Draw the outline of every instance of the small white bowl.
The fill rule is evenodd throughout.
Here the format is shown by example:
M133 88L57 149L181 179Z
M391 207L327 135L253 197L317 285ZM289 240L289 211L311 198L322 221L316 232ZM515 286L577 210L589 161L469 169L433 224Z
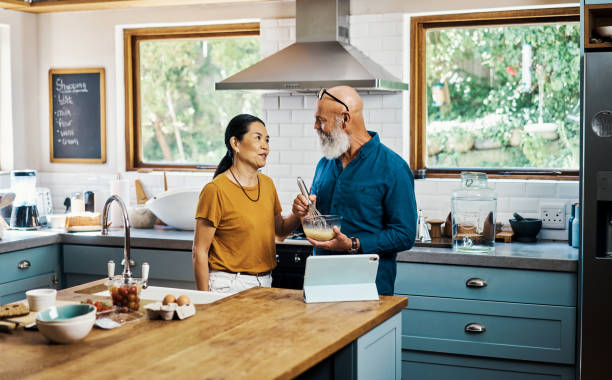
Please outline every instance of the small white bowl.
M41 311L47 308L55 305L57 291L54 289L34 289L26 292L26 295L30 311Z
M37 314L36 323L39 330L46 338L54 342L66 344L72 343L81 340L89 333L95 322L96 318L96 309L93 305L83 304L77 304L75 305L66 305L49 308Z

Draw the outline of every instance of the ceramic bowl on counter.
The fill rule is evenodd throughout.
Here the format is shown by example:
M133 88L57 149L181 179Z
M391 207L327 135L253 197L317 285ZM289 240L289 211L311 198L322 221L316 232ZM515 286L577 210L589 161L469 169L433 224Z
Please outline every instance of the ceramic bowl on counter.
M37 313L36 322L38 329L45 337L51 341L64 344L68 344L73 343L82 339L89 333L95 322L96 318L96 309L93 305L85 304L74 304L72 305L53 306Z

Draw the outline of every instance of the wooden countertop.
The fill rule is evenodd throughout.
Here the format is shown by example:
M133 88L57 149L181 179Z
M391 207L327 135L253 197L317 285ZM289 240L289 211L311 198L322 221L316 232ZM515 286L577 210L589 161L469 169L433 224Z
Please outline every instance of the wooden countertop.
M197 315L182 321L143 320L111 330L101 330L95 327L84 340L71 345L50 344L40 333L18 329L12 334L0 334L0 379L27 378L66 378L85 377L89 379L172 377L180 379L192 378L223 379L288 379L297 376L394 315L407 306L407 298L399 297L381 296L379 301L347 302L307 304L303 302L302 291L276 288L254 288L208 305L197 305ZM102 280L58 292L59 300L83 300L87 298L100 298L77 293L101 284Z

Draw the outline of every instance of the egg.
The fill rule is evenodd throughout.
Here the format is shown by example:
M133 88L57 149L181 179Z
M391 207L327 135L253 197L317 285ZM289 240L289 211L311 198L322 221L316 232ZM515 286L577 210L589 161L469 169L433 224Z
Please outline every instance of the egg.
M186 305L190 304L190 300L187 296L183 295L180 295L176 301L179 307L180 306Z
M174 295L169 294L165 296L162 303L164 304L162 305L168 305L170 303L175 303L176 301L176 299Z

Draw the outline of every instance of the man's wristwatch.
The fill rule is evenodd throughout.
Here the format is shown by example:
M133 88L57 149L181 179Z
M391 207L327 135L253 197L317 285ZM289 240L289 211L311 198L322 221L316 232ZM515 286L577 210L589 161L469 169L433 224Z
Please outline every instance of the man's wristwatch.
M358 248L358 242L356 237L350 237L352 244L351 248L348 251L349 254L356 254L360 252L360 248Z

